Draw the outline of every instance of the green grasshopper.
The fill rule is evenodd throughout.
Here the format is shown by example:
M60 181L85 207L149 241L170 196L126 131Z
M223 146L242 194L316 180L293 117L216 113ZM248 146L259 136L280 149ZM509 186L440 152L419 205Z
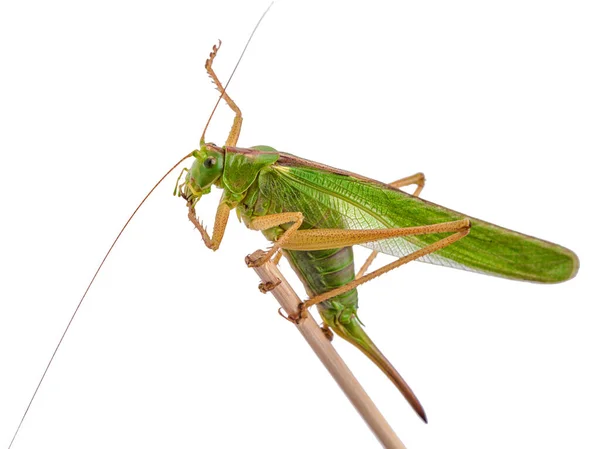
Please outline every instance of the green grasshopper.
M274 244L257 258L247 260L249 266L257 266L285 256L303 283L309 297L293 320L302 320L310 306L316 306L324 323L324 330L329 329L358 348L387 375L422 419L427 421L424 409L408 385L366 334L357 315L358 303L357 286L414 260L512 279L541 283L556 283L566 281L576 275L579 265L577 255L562 246L506 229L434 204L419 198L425 179L421 172L388 184L278 151L268 146L236 147L242 124L241 110L229 96L211 67L221 44L213 49L204 66L220 94L235 114L231 131L223 147L205 141L205 130L200 140L200 148L192 153L194 161L191 167L183 170L177 182L175 193L187 201L188 215L208 248L217 250L223 238L230 213L233 209L249 229L261 232ZM209 193L213 185L223 191L216 213L212 237L198 218L195 209L200 199ZM355 274L352 245L363 245L374 251ZM366 272L378 251L395 256L396 260L372 272ZM412 195L398 189L410 185L418 186Z
M424 175L418 174L395 182L389 185L262 147L248 149L236 147L241 130L242 116L236 105L225 93L225 89L219 86L221 92L235 113L234 126L224 146L220 147L204 142L204 132L199 150L194 153L195 162L178 191L187 200L190 217L210 247L216 250L223 236L229 211L235 207L250 229L261 229L274 244L274 248L254 264L285 255L303 280L311 297L297 316L291 318L301 320L310 305L316 305L326 325L357 346L377 363L408 396L423 418L425 414L413 395L392 366L383 357L363 331L357 316L357 286L383 273L414 259L512 278L546 282L557 282L575 276L578 263L576 256L564 248L496 227L418 199L424 184ZM224 196L218 210L215 230L210 237L199 222L194 209L202 195L208 194L211 184L223 188ZM354 275L352 248L355 243L401 258L396 263L370 274L366 273L375 252ZM397 189L413 184L418 186L412 197ZM322 241L335 246L329 249Z

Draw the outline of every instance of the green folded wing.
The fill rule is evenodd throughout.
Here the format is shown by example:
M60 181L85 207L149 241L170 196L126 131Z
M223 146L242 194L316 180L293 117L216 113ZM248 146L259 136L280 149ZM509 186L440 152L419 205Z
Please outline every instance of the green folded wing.
M375 181L290 156L294 162L285 164L285 159L263 171L259 178L259 188L271 204L269 209L273 211L301 211L305 218L303 228L326 228L367 229L409 227L453 221L469 217L472 225L469 235L455 243L432 254L422 257L419 261L514 279L548 283L562 282L573 277L578 270L578 258L573 252L561 246L497 226L436 205ZM406 255L449 234L434 234L388 239L363 245L378 251L398 257Z

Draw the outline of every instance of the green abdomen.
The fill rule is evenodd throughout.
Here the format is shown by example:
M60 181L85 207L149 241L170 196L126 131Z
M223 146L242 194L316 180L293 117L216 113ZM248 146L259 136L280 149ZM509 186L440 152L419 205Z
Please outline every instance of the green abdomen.
M312 297L332 290L347 284L355 279L353 252L351 247L314 251L283 251L293 268L303 283L308 294ZM326 322L336 319L343 323L355 315L358 305L358 296L355 288L318 305L319 311Z

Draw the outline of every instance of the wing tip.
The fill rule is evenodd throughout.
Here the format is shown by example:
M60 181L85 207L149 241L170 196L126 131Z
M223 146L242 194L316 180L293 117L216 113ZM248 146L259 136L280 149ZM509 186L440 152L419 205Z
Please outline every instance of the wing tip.
M579 271L580 263L578 256L573 252L567 249L571 266L567 276L563 279L557 282L563 282L571 279L575 277Z
M566 248L562 248L562 260L551 267L551 269L540 279L536 280L543 283L556 284L568 281L576 276L579 270L580 264L578 256L573 252Z

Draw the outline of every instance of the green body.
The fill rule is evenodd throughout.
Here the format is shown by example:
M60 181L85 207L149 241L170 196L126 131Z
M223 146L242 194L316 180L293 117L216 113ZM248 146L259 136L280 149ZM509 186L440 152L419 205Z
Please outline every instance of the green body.
M248 223L253 217L283 212L301 212L305 218L300 229L320 228L353 229L399 228L455 221L466 218L472 221L469 235L453 244L419 260L426 262L514 279L545 283L558 283L572 278L578 270L578 259L573 252L561 246L488 223L431 203L379 182L309 161L284 153L278 153L270 147L256 147L255 153L250 157L257 158L261 153L269 156L269 163L249 161L248 166L262 165L259 170L252 170L252 181L246 180L247 190L232 194L240 198L235 205L240 216ZM445 235L427 234L386 239L364 245L390 255L401 257L438 240ZM294 256L298 261L296 268L304 275L318 275L308 273L311 263L300 256ZM264 232L268 240L275 241L285 228L275 228ZM347 257L337 257L338 268L348 267L351 262L351 252L347 252ZM238 149L231 148L225 160L224 179L228 178L228 161L230 152L239 158ZM322 283L323 287L330 287L338 281L334 277ZM320 281L305 281L310 288L316 288ZM320 254L313 254L314 261L319 260ZM225 181L225 197L229 195Z
M431 203L379 182L277 151L270 147L262 146L247 149L230 147L222 148L207 143L194 155L196 159L186 179L186 196L197 202L213 183L224 190L222 202L237 210L238 216L248 225L257 217L286 212L301 212L304 218L300 229L357 229L402 228L441 223L470 218L472 228L467 236L444 248L417 260L513 279L545 283L563 282L574 276L578 268L578 260L575 254L564 247L502 228ZM311 251L283 251L311 297L349 283L355 276L352 247ZM354 289L318 304L321 317L336 333L356 346L378 365L401 390L408 388L394 369L365 333L357 317L358 292ZM365 244L369 248L397 257L402 257L441 239L449 234L429 234L392 238ZM269 241L276 241L292 223L266 229L263 233Z

